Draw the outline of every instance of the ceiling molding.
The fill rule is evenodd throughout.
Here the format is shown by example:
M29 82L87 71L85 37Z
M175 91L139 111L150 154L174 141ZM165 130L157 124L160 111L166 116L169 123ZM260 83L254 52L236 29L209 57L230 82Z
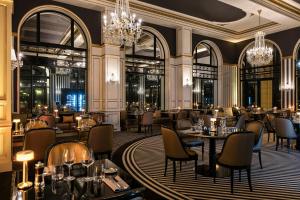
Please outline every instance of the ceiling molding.
M245 26L245 29L238 31L233 28L227 28L219 25L215 22L211 22L195 17L150 4L135 0L131 0L130 3L131 10L141 17L146 22L174 28L182 27L184 26L192 29L195 34L203 34L207 36L216 38L232 42L238 42L252 38L254 33L258 30L264 31L268 34L284 30L295 27L300 26L300 10L297 8L285 2L277 0L245 0L241 1L244 7L250 4L254 5L253 10L262 6L276 13L276 18L284 16L284 20L280 21L280 23L269 18L265 23L259 26L251 26L251 28ZM115 0L55 0L57 1L96 10L105 11L113 10L115 5ZM238 5L238 0L234 2ZM234 21L232 26L234 25Z

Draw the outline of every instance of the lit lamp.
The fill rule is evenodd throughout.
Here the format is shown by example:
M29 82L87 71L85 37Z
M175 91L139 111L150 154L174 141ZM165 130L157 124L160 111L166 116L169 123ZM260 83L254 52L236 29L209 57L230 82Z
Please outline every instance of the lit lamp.
M23 181L17 185L18 189L24 190L30 188L33 184L32 182L28 181L28 169L27 162L34 159L34 152L31 150L25 150L23 151L17 152L16 156L16 160L22 162L23 162Z
M15 131L13 132L19 132L18 122L19 124L21 120L19 119L13 119L13 123L15 123Z
M82 111L82 115L85 115L85 109L80 110Z
M215 111L215 115L217 118L218 115L218 111L220 110L216 109Z
M296 112L296 118L299 119L300 117L300 112Z
M80 128L80 122L82 118L83 117L77 116L76 119L78 121L77 126L77 128Z
M215 126L216 118L212 118L210 119L211 123L211 130L214 131L215 130Z
M56 119L58 116L58 109L56 109L54 111Z

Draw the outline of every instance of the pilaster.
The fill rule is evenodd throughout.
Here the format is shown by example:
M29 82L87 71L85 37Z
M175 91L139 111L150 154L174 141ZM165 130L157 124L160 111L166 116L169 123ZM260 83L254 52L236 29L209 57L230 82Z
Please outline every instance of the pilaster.
M11 24L13 0L0 0L0 22L1 26L0 31L0 172L11 171L12 167L11 150L11 107L12 103L11 96L11 49L12 29Z

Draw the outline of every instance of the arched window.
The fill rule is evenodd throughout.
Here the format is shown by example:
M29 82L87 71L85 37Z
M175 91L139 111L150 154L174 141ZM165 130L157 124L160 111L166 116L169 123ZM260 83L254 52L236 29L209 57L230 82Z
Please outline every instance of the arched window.
M281 107L281 94L279 90L280 82L280 72L281 60L279 51L275 45L270 42L266 41L267 45L273 48L273 60L268 65L260 66L252 66L247 60L246 55L246 51L242 56L242 60L240 64L241 70L240 68L241 91L241 105L246 106L256 105L265 109L269 109L275 106L279 108ZM252 48L254 44L252 44L247 48Z
M127 109L135 108L142 109L142 110L146 108L164 109L165 105L165 93L164 89L165 83L165 59L164 50L162 45L158 38L152 33L148 31L144 30L139 40L136 44L131 47L126 47L126 95Z
M200 42L195 48L193 54L193 109L203 108L207 108L213 104L217 101L217 92L218 70L218 62L216 54L212 47L208 44L204 42Z
M66 106L71 110L78 111L86 107L87 75L87 43L86 38L80 26L71 18L62 13L55 11L41 11L30 16L23 24L20 31L20 50L24 55L23 60L24 64L20 71L20 113L38 113L41 106L47 106L51 109L58 107Z

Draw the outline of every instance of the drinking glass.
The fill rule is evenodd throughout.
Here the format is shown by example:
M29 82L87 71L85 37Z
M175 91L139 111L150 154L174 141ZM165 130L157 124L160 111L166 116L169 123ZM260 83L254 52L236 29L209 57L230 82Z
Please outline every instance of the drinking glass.
M95 161L94 157L93 152L91 149L90 151L86 150L88 151L83 151L82 154L82 162L81 160L82 165L86 167L87 171L86 181L89 181L93 179L93 177L89 177L89 168Z
M74 180L76 178L72 176L71 175L71 168L75 161L75 155L74 150L66 149L65 149L63 153L63 158L64 164L68 166L68 172L69 172L67 177L65 177L65 180L70 181Z

